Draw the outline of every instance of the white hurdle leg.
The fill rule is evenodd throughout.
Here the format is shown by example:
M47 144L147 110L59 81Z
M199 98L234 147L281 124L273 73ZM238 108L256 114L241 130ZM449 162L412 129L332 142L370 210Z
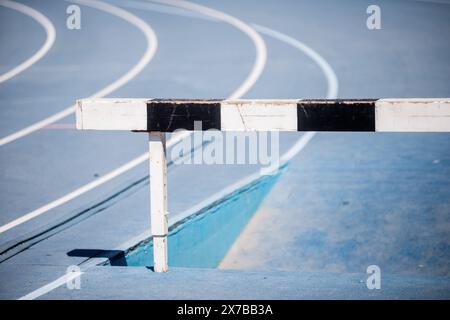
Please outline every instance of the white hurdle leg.
M151 219L151 232L153 237L154 255L154 272L168 272L168 251L167 238L168 230L167 195L167 175L166 152L166 144L165 133L155 132L149 133L149 169L150 179Z

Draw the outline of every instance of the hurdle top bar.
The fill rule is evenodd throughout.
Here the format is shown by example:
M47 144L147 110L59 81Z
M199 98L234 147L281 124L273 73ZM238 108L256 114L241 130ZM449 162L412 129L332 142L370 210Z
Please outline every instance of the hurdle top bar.
M289 100L179 100L157 99L88 99L78 100L76 106L76 118L77 130L124 130L150 132L172 132L178 129L193 130L202 130L215 129L223 131L362 131L393 132L450 132L450 98L424 99L357 99ZM201 121L201 129L193 126L195 121Z

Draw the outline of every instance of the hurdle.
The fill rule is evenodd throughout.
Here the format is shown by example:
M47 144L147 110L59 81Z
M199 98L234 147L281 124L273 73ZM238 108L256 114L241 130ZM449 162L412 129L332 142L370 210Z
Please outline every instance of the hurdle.
M416 99L288 99L276 100L240 99L236 100L148 99L79 99L76 104L76 129L81 130L121 130L148 133L149 139L150 210L151 231L153 242L154 272L168 272L168 220L166 134L181 129L189 131L199 130L193 123L202 122L201 130L240 131L282 131L381 132L450 132L450 98L418 98Z

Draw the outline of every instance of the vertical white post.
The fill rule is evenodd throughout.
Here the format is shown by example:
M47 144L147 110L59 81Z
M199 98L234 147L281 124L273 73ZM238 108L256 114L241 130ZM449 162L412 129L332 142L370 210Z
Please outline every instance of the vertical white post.
M168 232L167 191L167 174L165 133L155 132L149 133L149 169L150 179L151 219L151 232L153 237L154 257L154 272L168 272L168 255L167 236Z

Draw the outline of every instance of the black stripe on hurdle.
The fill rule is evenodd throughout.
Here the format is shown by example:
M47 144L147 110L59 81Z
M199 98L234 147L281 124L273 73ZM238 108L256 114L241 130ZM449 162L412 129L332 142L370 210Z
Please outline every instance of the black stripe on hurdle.
M166 100L162 101L155 100L147 102L147 131L173 132L178 129L194 130L194 121L201 121L202 130L215 129L221 130L221 114L220 110L221 106L220 100L190 100L185 102L179 101L170 101Z
M376 99L372 100L302 100L298 102L297 107L298 131L375 131L375 103Z

